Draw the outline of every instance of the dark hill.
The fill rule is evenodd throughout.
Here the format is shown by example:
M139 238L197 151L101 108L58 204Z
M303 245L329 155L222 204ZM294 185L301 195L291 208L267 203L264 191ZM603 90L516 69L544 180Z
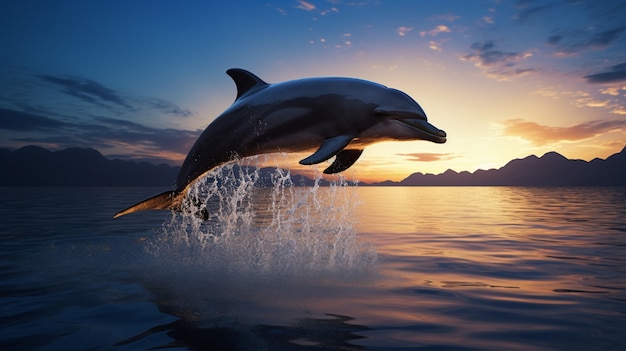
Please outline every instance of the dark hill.
M548 186L626 186L626 146L622 151L603 160L597 158L589 162L582 160L571 160L555 152L548 152L540 158L534 155L519 159L512 160L500 169L478 170L472 173L468 172L457 172L450 170L438 175L417 173L412 174L400 182L394 182L393 185L416 186ZM392 185L387 182L385 185Z
M180 167L119 160L108 160L95 149L73 148L52 152L38 146L27 146L14 151L0 149L0 164L3 170L0 174L0 186L160 186L173 187ZM263 168L258 171L257 186L272 186L275 168ZM302 175L291 174L290 180L296 186L313 186L315 181ZM236 176L244 167L235 165L232 170ZM329 181L321 179L318 185L325 186L329 185ZM246 167L245 172L249 174L257 170Z
M173 186L179 168L166 165L157 165L118 160L108 160L97 151L92 149L73 148L52 152L37 146L27 146L14 151L0 150L0 162L3 170L0 174L0 186Z
M108 160L96 150L90 149L73 148L52 152L37 146L27 146L14 151L0 149L0 164L2 168L0 175L0 186L160 186L173 187L179 167L119 160ZM416 173L412 174L400 182L388 181L369 185L436 186L495 186L499 185L518 186L626 186L626 146L621 152L613 155L604 160L597 158L589 162L581 160L570 160L555 152L548 152L540 158L534 155L521 159L512 160L500 169L478 170L472 173L449 170L439 175ZM264 168L259 171L258 186L271 186L274 168ZM292 174L291 179L294 185L312 186L315 181L303 176ZM328 185L328 181L322 180L319 185ZM238 172L238 166L233 171Z

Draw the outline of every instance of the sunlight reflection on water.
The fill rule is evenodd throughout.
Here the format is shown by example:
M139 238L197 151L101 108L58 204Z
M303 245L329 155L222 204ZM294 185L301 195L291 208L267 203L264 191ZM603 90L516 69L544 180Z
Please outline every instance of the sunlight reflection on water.
M386 285L393 286L396 294L380 293L390 298L385 304L385 313L396 326L416 325L416 319L431 328L440 327L457 342L462 341L479 348L527 349L545 347L549 349L579 349L581 340L589 341L585 333L595 333L612 338L621 333L609 321L613 318L624 318L626 254L626 200L624 191L602 188L509 188L505 187L419 188L359 188L363 204L359 212L358 231L376 244ZM421 332L412 333L405 331L399 338L399 344L428 344ZM615 344L600 342L584 346L594 349L613 348ZM594 312L589 311L589 303L599 308ZM366 307L361 311L373 311L377 308ZM381 321L377 313L371 320ZM367 325L371 319L362 317ZM541 341L528 343L533 338Z
M0 294L2 310L0 346L4 349L107 349L125 350L150 349L174 343L198 350L221 348L242 349L365 349L544 350L617 350L626 348L623 327L626 322L626 188L388 187L362 187L345 189L317 188L314 200L309 188L290 188L280 210L272 206L272 189L253 190L248 198L254 205L247 219L230 228L245 229L213 256L200 245L168 247L173 234L166 212L150 212L113 221L110 216L130 202L156 192L152 189L40 188L4 188L0 229ZM328 247L315 235L334 235L346 229L343 249L374 247L378 260L364 265L329 265L320 254L313 265L306 258L308 248ZM315 230L301 231L306 218ZM275 242L278 232L288 245ZM201 229L210 234L214 227Z

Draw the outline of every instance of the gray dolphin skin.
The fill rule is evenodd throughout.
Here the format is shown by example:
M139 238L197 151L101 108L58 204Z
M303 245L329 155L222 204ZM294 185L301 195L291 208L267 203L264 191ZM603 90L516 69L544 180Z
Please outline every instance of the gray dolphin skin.
M327 174L342 172L355 163L367 145L384 141L427 140L436 143L446 143L446 133L427 122L427 116L417 102L403 92L373 82L351 78L309 78L269 84L244 69L230 69L226 72L234 81L237 87L237 96L233 104L211 123L201 135L189 152L179 172L174 190L161 193L117 213L114 218L138 211L155 209L180 210L188 189L194 182L212 169L241 158L261 154L280 152L288 153L314 151L311 155L298 162L304 165L318 164L335 157L331 165L323 171Z

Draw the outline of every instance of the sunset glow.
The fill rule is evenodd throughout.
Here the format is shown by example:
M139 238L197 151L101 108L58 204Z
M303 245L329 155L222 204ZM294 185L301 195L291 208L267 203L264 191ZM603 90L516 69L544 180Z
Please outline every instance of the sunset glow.
M437 145L426 141L381 143L367 148L360 159L344 176L366 182L402 179L415 172L440 174L450 168L458 172L501 167L512 159L554 151L575 159L606 158L626 146L626 11L622 1L493 1L475 2L453 1L421 2L399 1L369 1L359 2L299 0L255 3L225 2L60 2L31 1L5 2L0 6L0 19L5 27L0 36L0 148L14 149L34 143L54 150L70 147L91 147L110 157L179 165L203 129L233 102L237 88L224 72L231 67L245 68L270 83L306 77L334 76L359 77L404 91L420 103L432 123L448 133L448 142ZM291 155L262 163L290 168L297 173L317 172L314 168L300 166L296 161L308 155Z

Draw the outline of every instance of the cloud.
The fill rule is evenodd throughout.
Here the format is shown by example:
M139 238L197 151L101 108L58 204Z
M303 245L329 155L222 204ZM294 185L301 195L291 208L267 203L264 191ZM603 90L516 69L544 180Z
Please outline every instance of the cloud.
M613 43L619 39L620 35L626 28L626 26L620 26L615 28L594 34L586 43L586 46L588 46L601 49L605 48Z
M29 131L42 131L57 130L68 125L63 122L36 114L8 109L0 108L0 129L12 131L28 132Z
M602 50L608 48L619 40L626 29L626 26L621 25L616 27L598 32L591 32L588 30L573 30L549 36L546 41L549 45L557 49L557 56L566 56L576 54L582 51L593 49L594 50Z
M518 4L519 11L512 17L515 19L521 21L527 21L546 12L552 8L552 4L541 5L533 6L528 6L532 1L519 1Z
M537 71L531 68L520 68L516 67L518 63L532 56L532 53L528 51L522 52L506 52L497 49L493 41L489 40L484 42L477 42L472 44L470 48L472 52L461 57L462 60L476 62L475 66L484 70L489 77L502 80L505 80L511 77L520 76Z
M537 95L551 98L556 99L560 98L561 95L567 94L567 92L564 93L562 89L558 87L542 87L530 92L530 94L535 95Z
M484 67L500 65L511 65L515 62L527 57L528 54L524 53L505 52L495 49L495 45L492 40L481 43L478 42L471 45L471 50L475 53L465 55L464 58L468 60L473 60L477 61L479 65Z
M441 44L440 42L433 41L429 41L429 48L432 50L441 52L442 51Z
M336 7L332 7L328 9L321 12L319 13L323 16L324 16L330 13L338 13L339 11Z
M611 83L623 81L626 81L626 62L609 67L606 71L594 74L588 75L584 77L588 83Z
M306 11L311 11L316 9L316 7L315 5L303 0L298 0L299 5L297 6L295 7Z
M151 156L161 161L168 158L171 163L179 163L186 155L188 151L202 131L198 130L194 131L169 128L156 128L125 120L107 117L95 117L90 120L73 120L63 121L31 113L3 108L0 108L0 130L7 130L14 133L6 140L14 144L27 143L45 144L52 147L62 148L73 147L89 147L96 148L105 153L109 150L118 148L129 152L129 159L139 156L143 158Z
M441 15L433 16L433 19L436 20L442 20L450 22L453 22L461 18L460 16L452 14L443 14Z
M625 103L626 91L626 85L613 85L600 88L595 92L590 90L586 91L579 90L577 91L569 90L561 86L549 87L542 87L530 93L534 95L539 95L555 99L565 98L569 102L578 108L600 108L612 114L624 115L626 111Z
M140 100L140 102L149 106L154 109L166 114L181 117L188 117L194 115L190 110L184 109L173 103L162 99L156 98L148 98Z
M397 156L402 156L407 157L409 161L424 162L430 162L444 160L449 160L457 157L452 154L448 153L401 153Z
M614 96L618 96L622 93L619 92L622 90L626 90L626 86L618 87L612 86L614 87L607 87L606 89L602 89L600 90L601 94L604 94Z
M541 28L547 30L546 43L555 49L557 57L565 57L575 55L586 50L603 50L622 41L626 32L624 21L626 9L622 0L607 0L602 2L602 6L598 6L598 2L591 0L576 0L556 1L552 0L530 1L517 1L517 11L513 16L522 31L531 32Z
M199 136L200 136L201 130L193 131L168 128L163 129L150 127L137 123L125 120L105 117L95 117L96 124L87 125L80 128L84 131L84 136L91 140L110 141L117 143L132 145L136 145L141 148L161 152L171 152L185 155ZM105 135L101 134L106 131Z
M519 119L512 119L504 121L502 133L506 136L518 137L529 141L536 145L540 146L552 143L564 141L578 141L587 139L616 130L623 130L626 126L626 120L596 120L586 122L569 127L554 127L542 125L535 122Z
M93 80L75 76L27 72L19 81L24 82L20 85L13 85L13 90L0 97L0 138L4 147L16 148L29 144L37 144L53 149L73 147L93 147L106 154L128 154L128 158L152 158L161 162L168 160L169 164L178 164L183 160L189 150L202 131L169 128L157 126L158 120L166 116L190 117L193 112L167 100L159 98L135 96L124 93ZM148 116L145 122L137 122Z
M592 107L607 107L611 101L607 100L599 100L591 98L587 99L584 99L576 101L576 102L580 104L579 107L583 106Z
M420 34L422 37L427 36L436 36L441 33L449 33L452 31L445 25L438 25L433 29L429 31L420 31Z
M626 115L626 107L622 106L616 106L612 111L611 109L611 113L622 115Z
M400 36L406 36L407 33L412 31L413 29L413 27L410 27L402 26L397 28L397 34Z
M39 78L47 82L52 83L62 88L61 92L80 99L86 102L102 106L106 106L106 103L112 103L125 108L132 109L129 103L116 92L94 81L78 77L73 77L69 76L63 77L59 77L48 75L40 75Z
M399 66L397 64L393 65L389 65L385 66L386 65L380 65L376 64L370 67L375 70L384 70L393 71L397 69L398 69Z
M625 104L626 100L620 94L620 90L626 90L626 87L613 86L605 89L600 89L596 92L590 92L582 91L565 93L570 96L570 100L576 107L581 108L589 107L594 108L602 108L607 110L613 114L623 115L625 110Z
M39 75L37 78L59 87L61 92L70 96L77 98L82 101L91 104L113 111L120 107L125 110L135 112L147 107L158 111L165 114L181 117L189 117L194 113L173 103L159 98L140 98L128 96L121 93L92 80L73 76L65 76Z

